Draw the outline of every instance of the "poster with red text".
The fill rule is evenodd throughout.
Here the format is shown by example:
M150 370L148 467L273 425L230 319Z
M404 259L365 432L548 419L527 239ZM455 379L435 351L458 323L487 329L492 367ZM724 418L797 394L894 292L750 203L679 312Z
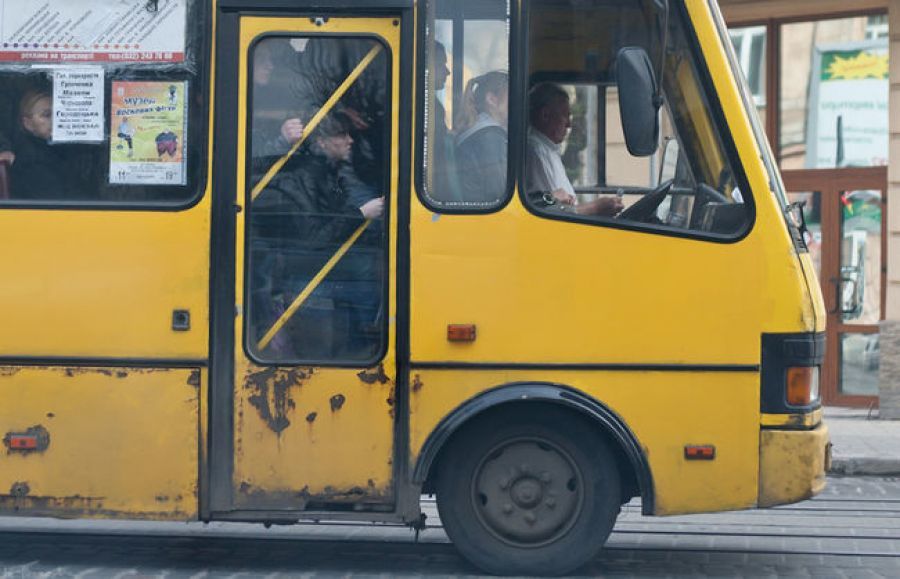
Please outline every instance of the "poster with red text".
M110 159L109 182L113 184L156 185L186 185L187 107L187 81L114 81L111 88L110 131Z

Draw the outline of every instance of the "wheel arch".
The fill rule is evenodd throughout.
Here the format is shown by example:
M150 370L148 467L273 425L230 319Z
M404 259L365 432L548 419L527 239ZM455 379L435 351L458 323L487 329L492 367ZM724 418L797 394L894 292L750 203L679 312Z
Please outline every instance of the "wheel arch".
M642 512L646 515L654 514L655 506L655 493L651 471L645 455L636 437L622 418L603 403L573 388L559 384L530 382L506 384L484 392L466 401L442 419L427 438L415 463L412 475L412 483L424 486L433 473L433 468L441 454L453 437L474 419L490 411L520 403L554 404L567 408L589 419L591 423L605 434L616 446L612 450L630 466L639 495L642 500Z

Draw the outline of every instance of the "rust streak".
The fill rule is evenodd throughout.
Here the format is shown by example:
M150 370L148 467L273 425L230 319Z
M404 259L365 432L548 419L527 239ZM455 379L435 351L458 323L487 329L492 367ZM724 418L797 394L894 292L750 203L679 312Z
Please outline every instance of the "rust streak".
M412 386L412 390L414 393L419 391L424 385L419 374L416 374L413 381Z
M313 373L313 369L294 368L288 369L266 368L261 370L256 369L249 372L245 381L245 388L253 392L248 398L249 403L255 408L270 430L279 434L289 427L291 423L287 416L289 411L295 408L295 403L290 394L291 387L302 387L304 383Z
M27 496L30 492L30 488L27 482L15 482L11 487L10 492L10 496L20 498Z
M0 367L0 377L10 377L14 376L20 372L21 368L15 367Z
M145 511L127 511L104 509L104 497L83 497L79 495L58 497L50 496L26 496L0 495L0 509L5 512L22 516L84 517L88 516L97 517L122 518L145 520L185 520L191 517L190 513L177 508L173 510Z
M357 375L363 383L371 385L376 383L385 384L390 381L385 372L383 364L380 364L377 368L361 371Z
M342 408L346 401L345 395L340 394L332 396L330 400L330 404L332 412L336 412Z

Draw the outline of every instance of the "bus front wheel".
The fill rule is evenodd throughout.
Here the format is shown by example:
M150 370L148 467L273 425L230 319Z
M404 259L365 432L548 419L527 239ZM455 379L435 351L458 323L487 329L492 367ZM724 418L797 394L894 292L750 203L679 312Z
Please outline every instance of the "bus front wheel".
M440 463L436 486L439 514L446 532L464 557L486 571L501 575L560 575L576 569L596 556L609 536L620 508L620 479L615 460L605 441L585 419L562 409L542 406L488 417L469 426L454 439Z

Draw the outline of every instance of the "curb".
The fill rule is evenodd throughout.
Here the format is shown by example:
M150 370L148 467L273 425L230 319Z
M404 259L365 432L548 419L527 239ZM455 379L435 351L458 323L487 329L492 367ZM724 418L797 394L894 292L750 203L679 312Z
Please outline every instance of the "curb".
M900 475L900 459L888 458L839 457L834 457L828 474L832 475L851 476L889 476Z

